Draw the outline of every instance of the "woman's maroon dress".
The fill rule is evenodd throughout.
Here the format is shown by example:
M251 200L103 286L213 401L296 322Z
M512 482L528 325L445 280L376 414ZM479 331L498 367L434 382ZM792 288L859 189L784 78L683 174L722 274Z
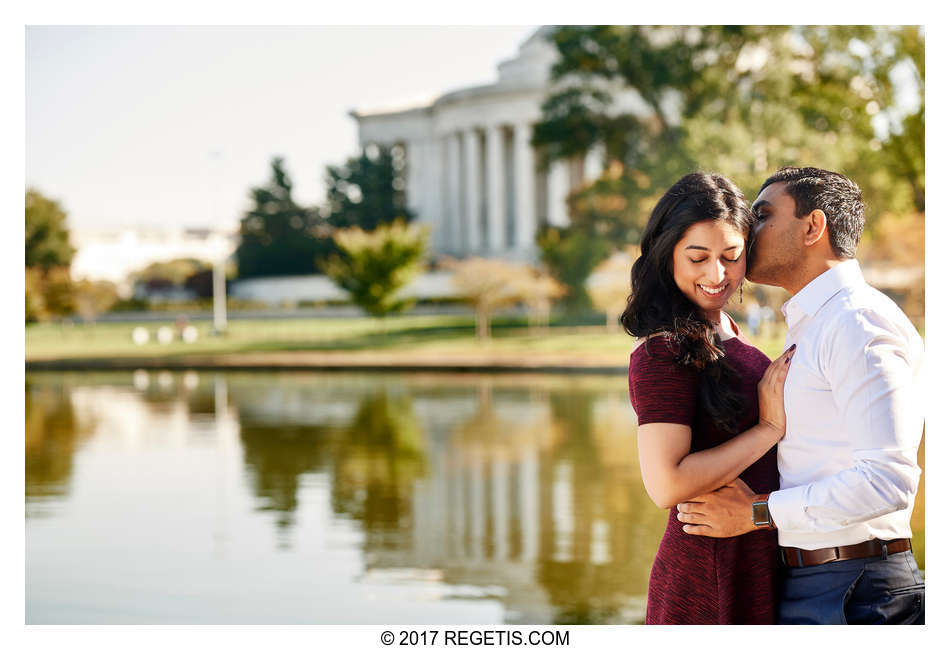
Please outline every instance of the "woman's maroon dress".
M774 624L778 582L777 535L775 531L762 530L735 537L719 539L685 534L673 507L650 574L646 624ZM663 422L689 425L692 430L691 453L714 447L730 439L732 435L718 428L697 404L698 372L674 363L672 345L663 337L654 337L637 347L631 354L628 379L630 398L640 424ZM738 431L744 431L758 423L757 384L771 361L741 335L723 342L728 361L739 373L739 391L747 405L740 414ZM739 476L757 494L779 489L775 446Z

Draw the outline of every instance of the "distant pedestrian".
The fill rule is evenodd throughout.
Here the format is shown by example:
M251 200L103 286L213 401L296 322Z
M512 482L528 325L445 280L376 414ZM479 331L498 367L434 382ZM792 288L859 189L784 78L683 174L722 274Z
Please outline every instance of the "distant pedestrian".
M753 300L750 303L747 309L747 318L746 323L752 336L757 336L759 332L759 328L762 321L762 312L760 307L757 302Z

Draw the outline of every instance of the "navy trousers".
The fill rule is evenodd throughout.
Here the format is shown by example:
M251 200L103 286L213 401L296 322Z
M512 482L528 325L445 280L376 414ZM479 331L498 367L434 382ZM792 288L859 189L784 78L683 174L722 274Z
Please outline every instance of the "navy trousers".
M873 558L839 561L811 567L785 567L780 594L778 624L924 624L924 583L911 551L889 554L887 558Z

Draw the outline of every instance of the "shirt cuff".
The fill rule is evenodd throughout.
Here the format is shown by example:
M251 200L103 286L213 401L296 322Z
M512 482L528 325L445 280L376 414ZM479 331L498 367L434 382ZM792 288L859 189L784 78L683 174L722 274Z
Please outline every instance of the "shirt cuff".
M774 523L779 530L785 532L806 531L810 529L805 512L805 501L807 485L803 485L771 492L768 499L768 506L770 515Z

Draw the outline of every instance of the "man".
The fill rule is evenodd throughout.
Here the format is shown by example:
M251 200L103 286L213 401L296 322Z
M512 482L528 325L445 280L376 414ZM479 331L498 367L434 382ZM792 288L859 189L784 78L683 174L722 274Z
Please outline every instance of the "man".
M793 296L782 308L788 325L786 346L797 345L785 386L786 435L778 444L779 491L755 496L741 480L677 506L686 533L726 538L764 528L777 529L785 577L780 594L779 623L924 623L924 584L912 554L910 520L920 473L916 460L924 424L918 379L924 346L916 330L894 302L865 282L854 254L864 223L862 194L856 184L838 173L812 168L782 168L765 181L752 207L757 222L746 275L755 282L783 287Z

